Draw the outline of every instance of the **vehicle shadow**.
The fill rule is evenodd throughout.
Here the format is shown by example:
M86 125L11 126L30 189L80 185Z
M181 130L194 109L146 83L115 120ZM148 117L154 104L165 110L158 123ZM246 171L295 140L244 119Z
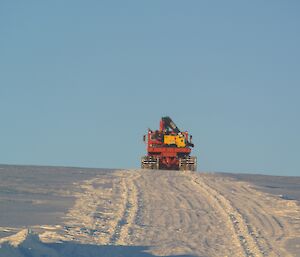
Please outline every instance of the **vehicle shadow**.
M96 245L81 245L72 243L68 243L63 245L57 244L51 245L60 255L58 256L71 257L84 257L93 256L98 257L102 256L113 257L160 257L147 252L150 247L142 246L124 246L106 245L102 246ZM194 257L196 256L190 255L174 255L166 257Z
M32 240L32 237L30 241L26 240L16 247L12 246L8 244L2 244L0 247L0 257L66 257L160 257L147 252L151 249L146 246L127 246L105 245L98 245L84 244L73 242L49 243L43 243L38 240ZM172 255L166 257L195 257L195 255L191 255Z

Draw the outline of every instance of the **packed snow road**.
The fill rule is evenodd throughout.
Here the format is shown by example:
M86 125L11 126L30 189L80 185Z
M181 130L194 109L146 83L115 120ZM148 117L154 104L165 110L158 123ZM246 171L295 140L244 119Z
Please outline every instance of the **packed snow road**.
M150 253L156 256L174 256L179 255L202 256L297 256L297 246L289 247L292 242L300 243L300 208L296 201L287 201L277 196L257 191L250 184L217 174L211 174L188 172L144 170L121 170L101 174L77 184L81 190L77 190L75 204L69 210L64 218L64 225L36 229L40 234L41 240L45 242L54 242L58 240L98 245L149 246Z
M188 172L164 171L129 170L112 173L87 181L81 186L84 190L82 194L78 195L75 206L71 209L66 218L67 236L85 242L104 244L131 245L147 245L152 247L152 253L158 255L192 254L202 256L289 256L289 252L285 251L285 243L289 238L300 237L299 208L295 202L283 200L252 189L246 182L239 182L221 176ZM295 217L294 221L291 217Z

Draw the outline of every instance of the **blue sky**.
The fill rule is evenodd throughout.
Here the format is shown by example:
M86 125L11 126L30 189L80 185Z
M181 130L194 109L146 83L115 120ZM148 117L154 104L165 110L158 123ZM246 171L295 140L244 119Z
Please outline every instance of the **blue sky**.
M146 153L142 138L148 127L154 129L158 127L161 116L170 115L180 128L191 132L196 146L194 152L199 157L199 169L205 171L215 171L285 175L300 175L300 101L300 5L299 1L46 1L0 1L0 115L1 119L0 163L122 168L139 167L140 156Z

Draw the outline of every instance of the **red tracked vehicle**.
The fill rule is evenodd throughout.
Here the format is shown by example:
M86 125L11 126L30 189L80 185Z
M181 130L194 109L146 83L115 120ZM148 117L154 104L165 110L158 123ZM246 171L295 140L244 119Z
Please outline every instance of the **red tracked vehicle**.
M197 167L197 158L193 156L190 156L191 151L191 147L195 145L191 142L192 136L187 133L189 132L181 132L175 124L170 117L162 117L159 130L153 131L148 128L148 134L144 136L144 141L147 145L147 155L141 158L141 169L159 169L182 170L188 170L195 171Z

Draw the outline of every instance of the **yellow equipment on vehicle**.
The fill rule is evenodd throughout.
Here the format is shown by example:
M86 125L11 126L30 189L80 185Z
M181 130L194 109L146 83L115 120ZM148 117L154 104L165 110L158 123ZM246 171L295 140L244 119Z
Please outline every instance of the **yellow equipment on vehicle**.
M186 147L186 144L184 135L180 134L176 135L164 135L164 144L169 145L176 145L178 147Z

